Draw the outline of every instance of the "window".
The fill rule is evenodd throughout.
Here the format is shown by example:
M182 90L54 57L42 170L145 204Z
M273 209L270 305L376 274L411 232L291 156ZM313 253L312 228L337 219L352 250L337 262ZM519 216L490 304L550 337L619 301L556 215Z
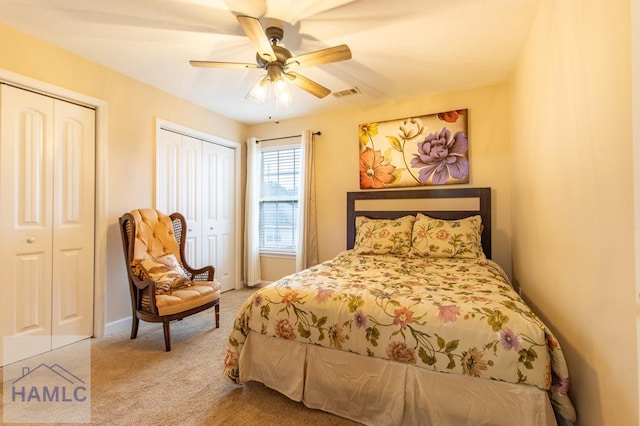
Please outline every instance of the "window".
M295 253L296 249L296 231L298 219L298 200L301 162L299 146L288 146L275 149L264 149L261 155L261 188L259 230L260 244L260 251L270 252Z

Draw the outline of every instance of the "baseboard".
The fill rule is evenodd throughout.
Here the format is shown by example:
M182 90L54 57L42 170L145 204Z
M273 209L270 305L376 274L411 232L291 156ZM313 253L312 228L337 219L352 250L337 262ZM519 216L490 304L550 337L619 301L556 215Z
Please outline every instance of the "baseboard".
M126 317L119 320L107 323L105 327L105 335L110 334L117 333L131 329L131 317Z

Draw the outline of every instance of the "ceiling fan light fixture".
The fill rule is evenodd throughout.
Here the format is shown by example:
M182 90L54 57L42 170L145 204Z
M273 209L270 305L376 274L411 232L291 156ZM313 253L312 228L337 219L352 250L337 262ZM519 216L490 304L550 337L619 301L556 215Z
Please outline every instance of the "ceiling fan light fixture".
M265 75L260 78L254 85L245 98L253 101L259 104L264 103L267 97L269 90L269 85L268 76Z
M279 107L287 107L293 103L293 99L290 87L289 87L281 77L272 84L273 90L277 103Z
M276 103L278 107L287 107L293 103L293 99L290 87L287 85L282 76L282 69L276 66L270 66L267 70L267 74L261 77L254 85L245 98L260 104L264 103L265 101L275 99Z

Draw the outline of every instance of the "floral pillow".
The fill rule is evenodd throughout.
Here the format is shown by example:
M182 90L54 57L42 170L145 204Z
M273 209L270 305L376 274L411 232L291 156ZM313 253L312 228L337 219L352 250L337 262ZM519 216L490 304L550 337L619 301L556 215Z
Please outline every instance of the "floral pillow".
M453 258L485 258L481 244L482 223L480 215L473 216L458 220L445 220L437 219L418 213L412 232L411 254L426 257Z
M133 272L139 279L152 279L156 284L156 294L171 294L172 291L191 286L192 282L177 259L172 253L158 258L136 259L132 262Z
M408 215L397 219L373 219L362 216L356 217L356 234L354 248L355 252L359 254L385 254L406 255L410 254L411 244L412 228L416 217Z

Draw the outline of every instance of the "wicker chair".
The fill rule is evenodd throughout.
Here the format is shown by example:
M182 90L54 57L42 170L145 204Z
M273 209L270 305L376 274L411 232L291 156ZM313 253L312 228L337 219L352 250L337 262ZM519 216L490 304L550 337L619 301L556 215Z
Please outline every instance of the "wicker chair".
M170 333L170 322L215 307L215 316L216 328L219 328L219 310L220 284L214 281L214 266L207 266L196 270L186 263L184 254L186 226L184 217L179 213L174 213L168 216L154 209L139 209L124 214L119 220L131 296L132 312L131 339L136 339L140 320L163 323L166 352L171 350Z

